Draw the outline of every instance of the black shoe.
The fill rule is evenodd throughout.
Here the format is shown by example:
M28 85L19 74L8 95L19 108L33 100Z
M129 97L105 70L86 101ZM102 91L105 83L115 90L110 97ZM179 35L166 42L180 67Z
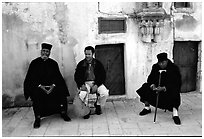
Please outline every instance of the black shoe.
M96 109L95 108L95 113L98 115L102 114L101 106L96 104L95 102L94 105Z
M88 113L90 114L85 115L83 118L85 119L89 119L90 117L91 112Z
M34 128L39 128L40 126L40 122L41 122L40 118L36 118L33 125Z
M151 109L148 110L144 108L139 114L141 116L145 115L149 113L151 113Z
M71 121L70 117L66 114L64 113L62 115L61 113L61 117L65 120L63 121Z
M180 118L177 116L173 116L174 123L177 125L180 125L181 123Z

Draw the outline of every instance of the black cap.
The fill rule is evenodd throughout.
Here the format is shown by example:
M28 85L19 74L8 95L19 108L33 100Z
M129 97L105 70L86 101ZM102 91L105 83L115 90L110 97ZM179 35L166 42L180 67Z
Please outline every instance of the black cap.
M161 62L167 60L167 53L161 53L157 55L158 62Z
M42 43L41 45L42 49L46 49L51 50L52 46L51 44L46 43Z

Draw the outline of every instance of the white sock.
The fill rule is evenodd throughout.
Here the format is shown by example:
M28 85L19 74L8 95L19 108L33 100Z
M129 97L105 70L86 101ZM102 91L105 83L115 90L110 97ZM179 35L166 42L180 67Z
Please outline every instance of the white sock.
M150 106L145 106L144 108L148 110L150 109Z
M178 116L178 112L176 108L173 108L173 116Z

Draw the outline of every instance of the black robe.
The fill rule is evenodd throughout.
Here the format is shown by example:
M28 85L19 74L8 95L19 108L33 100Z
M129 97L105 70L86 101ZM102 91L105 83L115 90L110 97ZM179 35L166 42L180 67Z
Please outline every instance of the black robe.
M66 110L67 108L67 98L65 97L69 96L69 92L64 79L61 74L58 66L57 62L52 59L48 58L45 62L40 56L32 61L30 65L26 76L24 82L24 95L26 99L26 100L30 97L33 103L33 107L35 115L46 116L56 113L60 112L62 109ZM40 84L45 86L55 84L55 88L53 90L50 94L46 94L42 89L38 87Z
M181 83L181 75L178 67L173 63L169 60L168 61L167 67L163 70L166 70L166 72L162 72L161 75L161 80L160 85L161 87L165 86L166 88L166 92L161 92L159 93L159 97L158 108L165 109L172 111L174 106L177 110L180 105L181 101L180 95ZM154 84L157 86L158 86L159 76L159 70L161 70L161 69L158 64L154 64L151 71L150 75L148 76L147 83L144 83L141 88L140 88L136 91L140 97L140 101L143 102L148 101L150 105L155 106L156 104L156 92L151 90L150 87L153 83Z

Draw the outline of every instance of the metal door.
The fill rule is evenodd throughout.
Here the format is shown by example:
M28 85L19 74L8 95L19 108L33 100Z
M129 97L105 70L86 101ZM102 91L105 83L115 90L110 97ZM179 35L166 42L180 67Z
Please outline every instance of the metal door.
M104 66L104 67L106 71L106 77L105 86L110 90L109 94L112 95L121 95L125 94L125 88L124 69L124 59L123 50L124 44L106 44L102 45L98 45L95 47L96 53L95 52L96 59L100 60Z
M173 56L174 62L180 69L180 70L182 77L182 81L181 92L185 92L194 91L196 90L196 83L197 71L198 53L198 42L190 41L175 41L174 43Z

